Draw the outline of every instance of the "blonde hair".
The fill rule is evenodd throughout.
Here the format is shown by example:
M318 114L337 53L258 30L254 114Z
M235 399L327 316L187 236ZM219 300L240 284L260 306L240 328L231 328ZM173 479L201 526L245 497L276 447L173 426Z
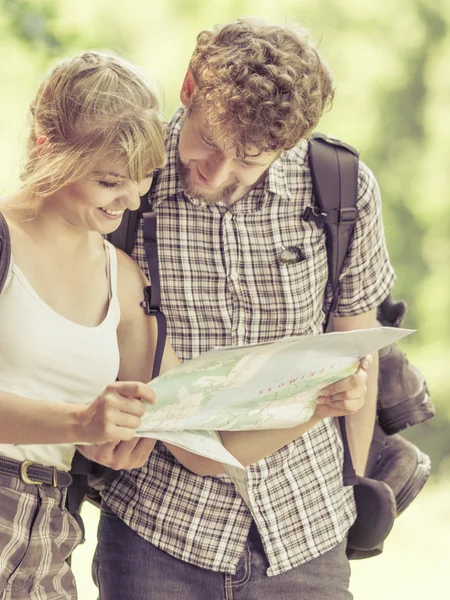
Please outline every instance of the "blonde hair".
M130 179L139 181L164 163L164 128L155 94L136 67L109 52L89 51L77 57L63 61L54 68L43 81L31 106L32 124L25 164L20 177L23 183L32 193L36 199L51 195L64 186L86 175L96 163L102 160L123 161L128 170ZM44 143L39 144L39 137L45 139Z
M189 67L195 83L195 91L190 109L197 107L203 111L208 128L225 141L232 141L239 155L245 155L252 149L268 152L292 148L301 139L309 136L326 108L331 106L334 93L332 80L328 68L309 39L307 32L296 26L272 26L258 19L244 18L226 25L203 31L198 35L197 42Z

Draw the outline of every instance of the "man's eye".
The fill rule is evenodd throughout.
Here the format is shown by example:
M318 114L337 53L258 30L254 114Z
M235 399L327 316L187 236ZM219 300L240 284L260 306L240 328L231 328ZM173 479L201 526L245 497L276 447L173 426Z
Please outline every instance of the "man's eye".
M106 188L113 188L117 186L118 185L117 182L113 182L99 181L99 185Z
M205 139L205 138L202 137L202 140L203 144L209 148L215 148L214 144L213 144Z

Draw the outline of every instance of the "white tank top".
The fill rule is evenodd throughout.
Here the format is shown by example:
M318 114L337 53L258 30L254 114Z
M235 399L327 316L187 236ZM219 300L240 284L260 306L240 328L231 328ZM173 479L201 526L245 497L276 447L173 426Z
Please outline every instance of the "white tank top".
M105 240L107 274L110 287L110 301L106 317L100 325L93 327L80 325L58 314L40 298L20 269L12 262L11 272L0 296L0 390L23 396L27 398L51 401L57 403L69 403L84 404L92 402L106 386L116 380L119 368L119 352L117 336L117 329L120 319L120 308L117 296L117 256L115 248ZM0 444L0 454L21 461L27 459L48 466L52 465L69 470L75 449L74 444L15 445L9 444Z

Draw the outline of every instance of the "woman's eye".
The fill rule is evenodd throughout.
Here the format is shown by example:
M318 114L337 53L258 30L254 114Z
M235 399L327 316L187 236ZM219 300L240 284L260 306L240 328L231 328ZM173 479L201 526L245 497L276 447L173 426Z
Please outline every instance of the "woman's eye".
M106 188L113 188L117 186L118 185L117 182L113 182L99 181L99 185Z

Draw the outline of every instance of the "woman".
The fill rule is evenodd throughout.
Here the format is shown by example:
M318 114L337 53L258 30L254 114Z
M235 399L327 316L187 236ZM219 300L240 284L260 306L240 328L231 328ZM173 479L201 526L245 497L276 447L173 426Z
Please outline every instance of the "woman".
M77 598L74 579L66 560L83 536L78 522L65 510L65 499L70 480L69 471L76 443L93 444L116 443L133 439L147 403L155 402L154 393L140 381L150 381L157 327L140 306L146 279L133 261L113 248L102 236L118 228L124 209L137 209L140 197L149 189L153 170L164 162L164 130L154 93L133 65L108 53L89 52L60 64L45 78L31 107L32 123L25 166L21 175L23 186L15 193L0 200L0 208L10 232L13 261L0 301L0 598ZM177 357L165 354L166 365ZM148 452L153 442L145 440Z

